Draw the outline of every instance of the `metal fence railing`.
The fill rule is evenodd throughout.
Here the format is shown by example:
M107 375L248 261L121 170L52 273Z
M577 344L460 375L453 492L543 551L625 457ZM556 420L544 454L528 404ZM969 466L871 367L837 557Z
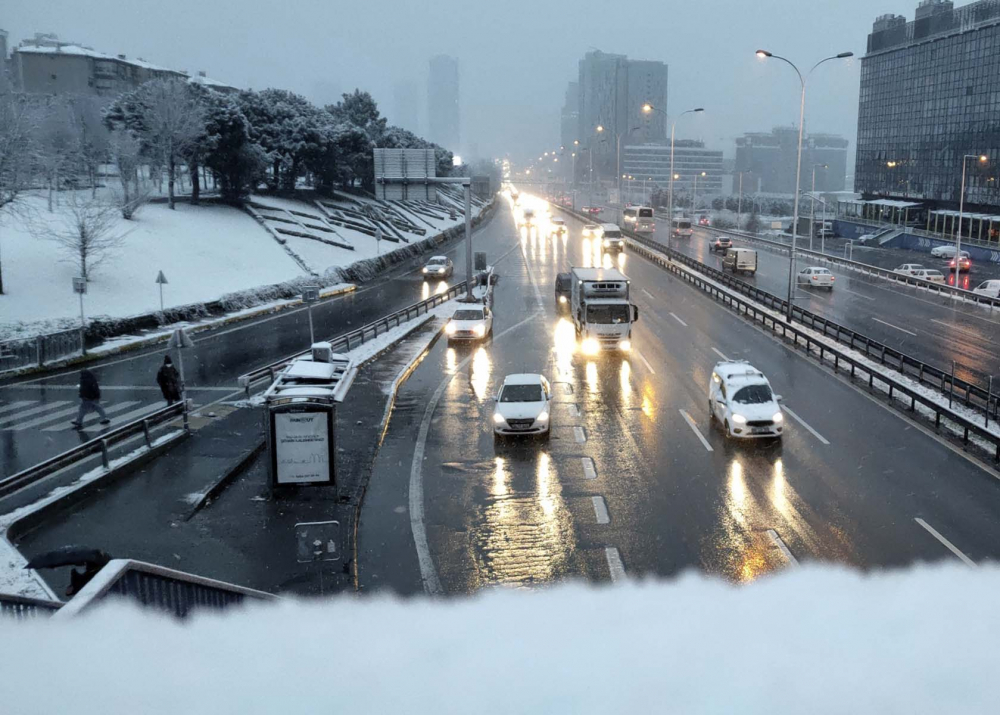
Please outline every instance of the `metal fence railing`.
M80 329L73 329L25 338L0 341L0 372L27 367L42 366L49 362L81 354L83 349Z
M418 316L466 291L466 281L462 281L443 292L388 315L353 331L341 335L329 340L334 352L348 351ZM303 352L287 357L238 377L238 384L243 387L248 398L253 387L264 380L273 382L278 372L293 360L309 353Z
M0 618L8 617L17 620L26 620L48 617L60 609L63 604L57 601L51 601L6 594L0 594Z
M93 455L100 454L105 469L110 468L110 449L115 445L136 435L143 434L147 448L153 447L152 428L181 416L185 416L185 429L187 429L185 407L182 401L156 411L143 418L127 423L103 433L99 436L15 474L0 479L0 498L37 482L58 471Z
M919 360L864 335L793 304L792 319L854 350L862 351L867 358L916 380L921 384L938 391L943 395L983 414L984 424L1000 419L1000 397L989 389L958 377L949 372ZM741 280L734 275L727 274L651 239L627 230L622 230L633 242L698 272L775 311L783 313L787 311L787 301ZM772 244L783 247L787 253L788 245L767 241ZM587 219L581 214L570 211L582 219Z
M67 603L57 613L56 618L70 618L101 602L115 598L169 613L183 619L195 610L222 610L251 601L269 601L278 599L272 594L143 562L126 559L113 559Z

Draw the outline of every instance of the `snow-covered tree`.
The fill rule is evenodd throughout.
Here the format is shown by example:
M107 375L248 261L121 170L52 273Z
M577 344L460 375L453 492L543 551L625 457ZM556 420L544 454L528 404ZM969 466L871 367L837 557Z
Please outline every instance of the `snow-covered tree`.
M342 100L334 105L328 105L325 109L339 122L346 123L358 128L365 132L371 142L379 143L387 128L387 120L381 116L376 102L370 93L355 89L354 93L346 93L342 95Z
M225 95L214 92L214 96L207 97L205 142L202 147L204 165L213 171L219 182L223 200L234 204L245 198L263 178L268 165L268 154L250 137L250 124L235 100Z
M73 119L69 100L62 97L52 97L39 104L40 118L35 128L35 143L38 148L38 159L47 187L48 210L53 212L54 202L58 203L57 193L63 185L74 188L76 184L76 170L79 164L79 150L80 140L78 127Z
M122 245L127 234L118 228L119 207L101 198L88 197L75 191L69 193L63 207L52 217L47 220L31 223L32 231L37 237L55 242L69 263L74 264L80 276L89 281L95 269Z
M36 164L37 155L34 134L37 122L37 112L28 102L26 96L0 92L0 217L13 211L24 191L29 187ZM0 294L3 294L2 263L0 263Z
M140 181L140 174L143 161L141 142L128 130L121 129L114 132L111 136L109 144L109 154L117 169L121 188L115 192L117 203L123 219L131 220L142 206L149 200L149 190Z

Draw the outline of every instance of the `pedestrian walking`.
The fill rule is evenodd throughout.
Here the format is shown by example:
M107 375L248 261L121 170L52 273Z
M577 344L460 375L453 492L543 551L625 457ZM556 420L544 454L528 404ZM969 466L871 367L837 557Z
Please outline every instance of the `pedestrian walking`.
M156 375L156 380L168 405L172 405L180 400L180 388L179 373L173 365L171 357L167 354L164 358L163 364Z
M77 429L82 429L85 416L89 411L96 411L101 418L100 423L105 426L111 422L100 403L101 391L96 376L87 369L82 369L80 375L79 391L80 403L77 418L70 423Z

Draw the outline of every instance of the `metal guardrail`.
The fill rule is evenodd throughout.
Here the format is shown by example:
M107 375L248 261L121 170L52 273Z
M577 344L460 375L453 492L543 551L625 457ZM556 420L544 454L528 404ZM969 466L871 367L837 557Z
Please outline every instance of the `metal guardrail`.
M848 370L853 381L859 372L866 375L869 389L874 390L877 382L883 385L891 401L902 395L910 400L910 412L915 411L918 403L935 415L935 427L940 428L942 422L951 424L961 432L963 444L967 446L972 435L994 445L994 462L1000 462L1000 438L981 425L959 415L939 404L936 400L897 382L885 374L873 371L868 367L845 353L816 340L809 333L762 309L755 303L737 297L695 274L677 267L675 257L666 255L661 246L653 250L647 247L645 240L635 240L640 245L634 247L648 259L691 283L737 313L756 322L782 338L791 341L796 348L804 346L806 354L816 358L821 364L832 365L835 373ZM779 300L770 295L773 300L769 306L777 312Z
M95 454L101 454L102 462L105 469L110 468L110 448L131 437L140 434L144 436L146 446L151 447L153 442L150 432L151 428L185 414L185 403L179 402L156 411L145 417L112 429L95 438L10 476L0 479L0 498L41 480L61 469Z
M388 315L362 327L329 340L334 352L348 351L384 333L397 326L418 316L466 291L466 281L462 281L443 292ZM279 370L297 358L310 354L307 352L300 352L238 377L238 384L243 388L248 399L253 386L265 380L273 382Z
M940 283L936 283L897 273L894 271L828 254L801 248L797 246L795 251L799 254L845 267L858 272L876 275L882 278L942 294L948 294L972 302L993 307L1000 307L1000 299L976 294L970 291ZM755 242L781 249L787 253L790 249L790 244L779 241L775 241L733 230L709 227L705 230L721 233L749 242Z
M82 353L81 332L79 328L54 333L34 336L29 338L4 340L0 342L0 372L32 366L44 366L47 362Z
M854 350L863 350L866 357L916 380L921 384L939 390L943 396L962 401L965 406L983 413L985 422L1000 420L1000 396L985 389L874 340L862 334L792 304L792 316L804 325L819 332ZM787 312L787 301L679 252L653 240L623 228L623 232L633 241L703 274L720 283L778 312ZM587 217L570 210L564 209L582 219ZM775 242L766 241L783 247L787 250L789 246Z
M113 559L65 605L54 616L60 619L71 618L99 603L116 598L136 603L184 618L199 609L221 610L243 604L248 600L269 601L278 599L272 594L147 563L128 559Z
M38 599L6 594L0 594L0 618L11 617L17 620L27 620L51 616L63 606L62 602Z

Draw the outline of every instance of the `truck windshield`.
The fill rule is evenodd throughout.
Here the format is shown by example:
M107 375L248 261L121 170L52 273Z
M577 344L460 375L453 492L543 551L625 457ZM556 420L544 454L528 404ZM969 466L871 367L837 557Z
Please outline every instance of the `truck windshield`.
M614 324L625 323L629 321L630 310L628 305L620 304L615 304L611 305L594 305L588 306L587 317L587 322L594 324Z
M737 391L732 398L733 402L744 404L763 404L772 401L772 393L770 387L764 384L757 384L744 387Z
M523 384L519 385L509 385L504 388L500 397L500 402L538 402L543 401L542 395L541 386L536 384Z

